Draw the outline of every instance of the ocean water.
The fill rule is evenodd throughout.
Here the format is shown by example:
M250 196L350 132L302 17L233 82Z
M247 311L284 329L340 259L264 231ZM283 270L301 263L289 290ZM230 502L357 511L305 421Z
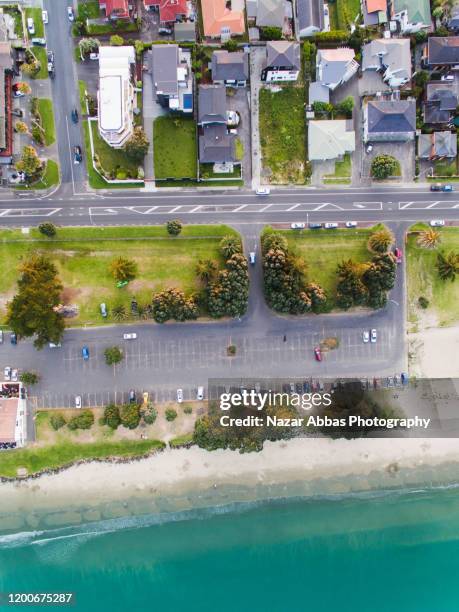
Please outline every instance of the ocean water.
M69 609L87 612L150 611L276 611L455 612L459 610L459 487L450 487L436 490L375 493L343 498L307 500L301 499L231 506L194 512L118 519L43 532L33 532L0 536L0 591L56 592L75 591L77 604Z

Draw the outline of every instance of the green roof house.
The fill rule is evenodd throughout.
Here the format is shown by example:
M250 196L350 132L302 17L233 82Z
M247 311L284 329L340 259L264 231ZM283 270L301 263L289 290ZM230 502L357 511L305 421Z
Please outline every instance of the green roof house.
M392 18L400 23L401 32L405 34L411 34L430 27L432 24L429 0L394 0L392 6Z

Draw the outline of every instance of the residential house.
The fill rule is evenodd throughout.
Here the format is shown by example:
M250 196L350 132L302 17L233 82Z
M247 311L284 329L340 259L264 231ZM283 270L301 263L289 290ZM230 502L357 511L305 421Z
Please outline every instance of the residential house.
M457 154L457 135L449 131L442 131L429 134L421 134L418 138L418 154L421 159L426 159L433 160L443 158L455 158Z
M406 100L377 100L369 101L364 107L364 142L405 142L414 140L416 125L416 102L413 98Z
M341 47L334 49L318 49L316 57L316 82L310 84L309 91L309 103L312 104L317 101L328 102L330 93L340 85L347 81L357 72L359 65L354 58L355 53L353 49L346 47Z
M236 160L235 135L228 131L226 111L226 91L224 85L200 85L198 95L199 154L200 163L207 163L218 164L217 168L221 171L231 170L235 163L241 163Z
M392 0L391 19L399 22L400 29L403 34L411 34L422 30L430 28L432 24L429 0Z
M312 36L316 33L324 30L325 21L324 16L324 0L296 0L296 12L298 32L299 39Z
M412 73L411 60L410 40L401 38L376 39L364 46L362 56L362 71L369 70L380 72L385 83L392 87L400 87L410 82Z
M352 128L352 121L342 120L310 120L308 126L308 156L310 161L320 161L338 159L342 158L344 154L353 152L355 149L355 133Z
M153 96L160 105L169 110L186 114L193 112L193 81L191 69L191 51L182 49L177 45L153 45L149 55L153 87Z
M362 0L362 12L365 26L376 26L387 23L387 0Z
M204 36L211 38L220 38L223 42L228 40L235 35L242 35L245 31L245 27L244 14L243 10L228 8L226 0L201 0L202 18L203 22Z
M459 65L459 36L450 36L448 37L429 37L426 49L426 55L425 60L428 66L432 68L444 66L448 67Z
M7 164L11 162L13 139L12 116L11 112L12 108L12 81L14 66L11 43L3 40L0 44L0 164Z
M285 0L247 0L246 6L248 19L255 22L257 27L274 27L283 28L285 15Z
M196 27L195 22L191 21L184 22L175 23L174 28L174 35L175 41L180 42L196 42Z
M424 122L427 124L448 124L453 118L456 113L456 109L458 105L458 98L454 87L454 83L446 81L438 81L434 82L428 82L426 86L426 95L424 105Z
M187 0L144 0L144 5L147 10L159 12L159 17L160 25L165 26L187 19L190 13L189 4Z
M453 0L452 5L449 12L448 27L450 30L459 31L459 0Z
M213 51L211 64L212 80L214 84L223 84L228 87L246 87L249 77L249 66L248 53L243 51L233 52L229 52L225 50Z
M99 0L99 5L101 10L104 10L106 17L111 20L129 20L130 18L129 7L130 9L128 0Z
M268 82L277 82L296 81L298 77L301 66L300 51L300 47L299 43L286 41L272 41L266 43L266 66L263 68L261 76L262 80Z
M133 133L133 112L135 104L135 95L132 80L135 64L135 49L131 46L121 46L117 47L101 46L99 50L99 78L98 101L98 127L100 135L109 145L115 148L122 148Z

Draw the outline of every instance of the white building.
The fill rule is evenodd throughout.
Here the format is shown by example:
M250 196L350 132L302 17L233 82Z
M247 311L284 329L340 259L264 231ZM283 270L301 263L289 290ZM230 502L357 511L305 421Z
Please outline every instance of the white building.
M26 444L27 436L27 422L26 418L27 412L27 402L24 389L22 383L6 382L0 383L0 439L1 449L7 448L22 447Z
M135 96L132 81L132 69L135 64L135 49L131 46L121 46L117 47L101 46L99 50L99 79L98 102L98 127L101 137L111 146L115 148L122 148L133 133L133 112L135 104Z

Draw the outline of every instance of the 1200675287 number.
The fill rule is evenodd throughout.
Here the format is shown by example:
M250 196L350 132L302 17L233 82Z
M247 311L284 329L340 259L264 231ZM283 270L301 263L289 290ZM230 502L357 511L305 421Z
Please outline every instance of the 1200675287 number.
M32 592L4 592L0 594L0 606L7 606L11 607L16 606L39 605L48 605L52 606L67 605L75 605L75 594L71 592L63 593L64 592L54 593Z

